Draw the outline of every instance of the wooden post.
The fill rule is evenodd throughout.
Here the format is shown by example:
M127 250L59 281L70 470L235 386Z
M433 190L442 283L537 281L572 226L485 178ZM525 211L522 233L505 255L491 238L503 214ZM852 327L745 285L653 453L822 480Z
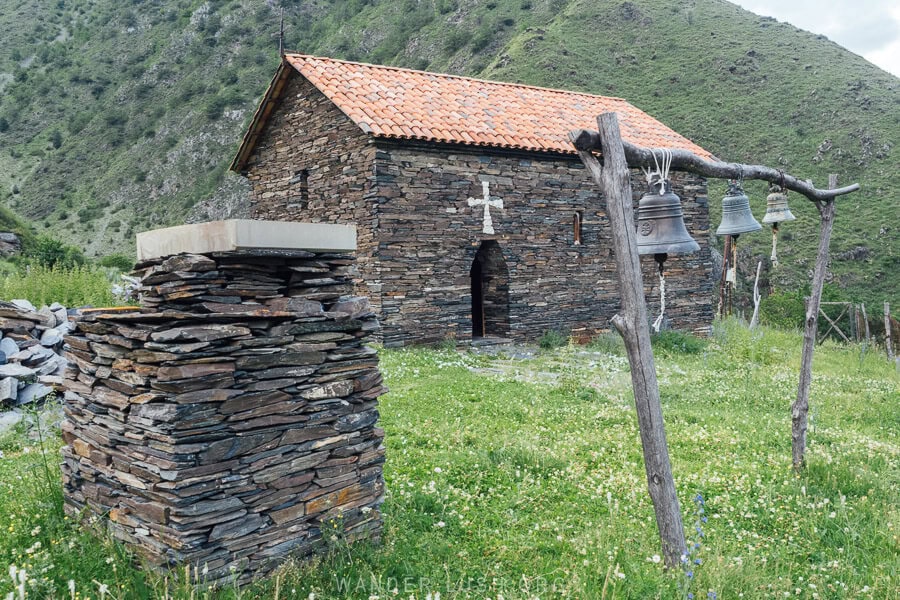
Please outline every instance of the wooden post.
M754 285L753 294L754 309L749 328L752 329L758 325L760 302L761 302L761 295L759 291L759 281L762 264L762 260L758 264Z
M866 311L864 303L861 303L861 310L864 323L865 331L865 340L867 347L870 342L870 330Z
M603 167L590 151L580 151L579 156L606 199L617 271L620 282L622 312L612 317L612 323L624 339L631 370L631 376L649 491L654 507L665 563L670 568L678 567L687 551L680 508L675 488L668 451L653 353L652 352L639 255L637 249L631 184L616 113L605 113L597 117L604 161Z
M814 200L821 217L820 236L810 296L807 304L800 373L797 397L792 407L792 456L794 469L799 470L805 466L806 440L808 425L809 395L811 380L813 355L816 341L817 323L823 287L828 264L830 240L835 212L835 201L831 200ZM831 174L829 178L829 189L835 189L837 185L837 175Z
M889 359L893 359L894 355L892 341L892 326L890 314L890 308L889 303L885 300L884 305L885 340L886 351Z

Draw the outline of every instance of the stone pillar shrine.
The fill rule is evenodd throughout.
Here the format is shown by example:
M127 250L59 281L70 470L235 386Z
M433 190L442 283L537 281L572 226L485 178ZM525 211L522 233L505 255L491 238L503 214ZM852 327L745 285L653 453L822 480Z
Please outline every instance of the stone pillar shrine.
M182 226L139 234L137 272L142 278L140 306L86 311L64 343L69 364L66 375L63 468L66 511L72 515L107 517L111 533L160 569L187 563L207 572L207 582L246 581L271 571L284 557L311 554L321 543L323 525L338 526L347 540L380 538L384 431L378 427L377 398L385 392L375 351L365 344L379 326L366 298L351 296L356 232L352 226L239 220Z

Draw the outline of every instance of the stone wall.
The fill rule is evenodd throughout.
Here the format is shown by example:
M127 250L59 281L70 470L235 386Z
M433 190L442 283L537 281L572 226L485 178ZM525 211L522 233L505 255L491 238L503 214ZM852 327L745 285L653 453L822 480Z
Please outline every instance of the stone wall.
M246 175L251 183L250 210L252 218L266 220L317 222L357 225L358 234L356 258L361 271L368 274L375 247L373 233L375 214L365 194L372 174L375 150L367 136L318 90L302 77L294 74L285 86L279 107L272 115L265 131L256 145L246 167ZM368 277L355 277L359 294L369 298L377 313L380 309L378 289L368 289Z
M596 188L576 157L370 138L300 75L294 75L246 169L252 186L253 217L357 224L359 232L359 292L370 297L382 324L384 345L471 338L473 325L471 268L483 241L494 240L499 245L509 277L508 283L492 279L491 286L508 289L508 317L496 314L494 302L486 306L491 319L505 324L495 332L520 340L533 340L549 329L570 331L584 339L606 329L619 304L608 221ZM702 247L699 255L671 258L667 263L667 313L673 328L706 332L712 320L712 266L708 244L708 211L705 180L678 172L672 181L675 192L682 198L688 229ZM482 207L468 207L467 198L481 198L483 181L489 182L491 195L504 201L504 210L491 209L496 235L482 234ZM658 311L658 281L652 258L645 259L645 274L650 312ZM308 169L308 203L301 208L292 179L301 168ZM635 206L644 187L642 174L635 172ZM573 221L577 212L581 223L580 243L576 243Z
M383 431L377 427L377 397L384 392L375 352L364 344L379 327L365 298L349 297L351 255L251 250L178 256L141 263L143 308L86 312L65 340L70 365L66 374L63 475L67 513L108 516L111 533L161 568L185 563L207 570L206 581L246 580L269 571L287 554L306 555L322 544L323 526L337 525L347 538L379 539L381 527Z
M517 155L492 149L468 149L379 143L373 197L378 203L378 250L371 276L382 288L381 314L386 346L411 341L438 341L448 336L465 339L470 335L472 311L470 269L483 242L494 239L502 252L509 275L509 337L532 341L549 329L570 331L585 339L609 327L608 320L620 307L608 220L598 191L577 158ZM673 188L682 200L687 228L702 247L698 254L667 260L667 315L674 328L706 332L712 320L712 266L708 244L708 211L705 180L678 172L673 177ZM495 235L482 233L482 207L468 207L467 198L481 198L483 181L489 182L491 197L503 199L503 210L491 209ZM643 260L650 312L658 311L658 281L652 256ZM643 175L634 173L635 207L644 187ZM580 243L575 244L574 213L580 213Z

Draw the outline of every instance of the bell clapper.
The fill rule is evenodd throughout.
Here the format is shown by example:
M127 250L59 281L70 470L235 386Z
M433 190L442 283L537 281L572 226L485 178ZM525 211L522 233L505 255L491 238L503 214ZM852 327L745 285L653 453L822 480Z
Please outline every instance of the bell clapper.
M658 269L660 292L660 312L657 318L654 322L652 326L655 333L659 333L663 322L666 304L665 278L664 275L664 264L667 258L667 253L656 253L654 256Z

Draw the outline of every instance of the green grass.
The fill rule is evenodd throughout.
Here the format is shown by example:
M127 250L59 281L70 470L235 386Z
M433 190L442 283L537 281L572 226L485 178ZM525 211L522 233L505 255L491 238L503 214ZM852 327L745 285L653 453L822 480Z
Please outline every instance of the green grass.
M275 577L243 589L199 590L192 597L182 571L165 578L132 570L122 549L62 518L55 488L40 473L40 451L30 442L6 443L0 470L0 595L14 591L5 574L6 563L26 568L36 582L27 597L68 597L67 580L73 579L81 596L96 598L99 584L107 584L111 597L275 598L360 598L436 598L558 598L684 598L689 591L700 600L713 590L719 598L896 598L900 589L900 417L900 380L893 365L872 349L826 344L816 350L807 471L797 476L790 470L790 405L796 392L801 337L795 333L745 329L735 322L718 323L708 344L698 352L680 352L675 344L657 362L673 469L689 540L697 540L695 522L704 530L691 581L680 571L666 573L653 557L661 553L644 470L624 357L569 346L520 362L434 349L381 351L382 367L391 391L381 399L381 412L387 447L384 543L346 545L336 525L326 553L307 565L286 564ZM561 363L565 372L557 384L524 383L523 371L553 371ZM703 515L692 500L700 493L706 499Z
M0 274L0 299L6 300L19 299L27 299L38 307L58 302L69 308L91 305L96 307L116 305L118 302L112 294L110 280L104 270L88 266L81 266L66 268L57 266L45 267L37 264L33 264Z

